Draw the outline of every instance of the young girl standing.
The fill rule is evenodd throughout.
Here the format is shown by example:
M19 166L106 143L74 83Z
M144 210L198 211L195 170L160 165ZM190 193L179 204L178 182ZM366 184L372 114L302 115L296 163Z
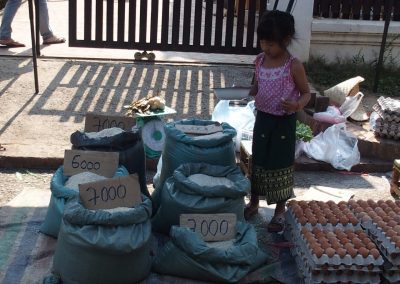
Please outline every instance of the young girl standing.
M310 92L304 68L301 62L290 54L287 49L295 33L294 17L288 13L275 10L265 13L259 23L257 30L258 37L262 51L255 60L255 81L250 95L255 96L255 104L257 112L253 135L252 156L251 197L250 202L245 210L246 220L258 212L259 196L265 196L268 204L276 204L274 215L268 226L268 232L281 232L284 228L284 220L285 204L288 199L294 196L293 189L293 169L295 149L296 112L302 109L308 102L310 98Z

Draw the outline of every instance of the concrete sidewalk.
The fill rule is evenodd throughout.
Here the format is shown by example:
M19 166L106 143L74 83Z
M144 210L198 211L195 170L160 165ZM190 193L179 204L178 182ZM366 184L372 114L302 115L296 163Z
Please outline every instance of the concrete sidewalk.
M212 88L230 86L235 82L250 83L253 70L249 67L227 65L169 64L156 64L117 62L39 59L40 85L40 93L34 96L34 88L31 59L11 57L3 57L0 64L0 143L7 150L0 152L0 165L4 167L19 166L23 167L40 166L52 168L61 164L65 149L72 147L69 141L70 135L77 130L83 130L85 114L89 111L115 115L124 115L123 106L150 93L160 92L166 101L166 105L176 109L177 114L165 117L165 120L190 118L209 119L217 101Z

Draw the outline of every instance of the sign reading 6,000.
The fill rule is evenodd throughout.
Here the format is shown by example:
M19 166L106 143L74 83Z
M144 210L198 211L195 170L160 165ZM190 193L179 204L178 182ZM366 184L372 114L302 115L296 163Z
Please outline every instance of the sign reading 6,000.
M63 165L64 167L64 176L70 176L84 172L89 171L109 178L113 177L117 169L119 161L119 152L105 152L93 151L71 150L65 150L64 161Z
M74 154L71 164L72 168L77 169L75 168L79 168L83 170L99 170L100 168L100 163L96 161L87 161L83 159L83 160L80 159L81 155L79 154L75 155Z
M184 226L199 234L206 241L217 241L228 240L234 238L236 230L235 230L237 219L235 214L231 214L227 213L228 214L182 214L180 217L180 226Z

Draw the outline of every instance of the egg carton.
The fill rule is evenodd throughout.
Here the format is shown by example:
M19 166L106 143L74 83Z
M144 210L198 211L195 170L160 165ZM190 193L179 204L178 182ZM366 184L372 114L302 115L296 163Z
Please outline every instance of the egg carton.
M295 255L295 259L300 276L304 278L304 283L336 283L341 282L364 283L369 283L373 284L376 283L380 283L380 273L375 271L371 272L357 271L347 270L343 269L334 271L324 270L325 271L312 269L309 265L307 259L302 259L299 255Z
M400 281L400 267L398 266L393 266L390 262L386 261L385 262L385 263L382 275L389 283L399 283Z
M359 266L367 266L372 265L379 266L383 265L384 261L381 255L376 260L371 254L365 258L358 254L354 258L347 254L342 258L336 254L332 257L328 257L328 255L324 254L318 259L315 254L313 254L308 242L303 235L299 232L295 233L297 228L288 223L287 233L286 234L293 242L301 247L302 251L304 251L307 257L313 261L317 266L332 265L341 265L350 266L354 265Z
M383 232L379 226L374 222L371 221L367 222L363 222L361 227L365 228L369 235L374 236L375 240L384 246L386 250L387 250L389 254L399 254L400 256L400 248L396 247L395 243L391 241L389 237L387 237L385 232Z
M396 252L396 253L391 252L388 248L380 239L380 238L373 234L372 235L368 229L367 232L369 235L371 239L376 245L381 253L392 265L396 266L400 266L400 254Z
M377 136L381 137L395 140L399 140L400 138L400 133L396 131L389 131L385 129L375 129L374 134Z
M349 229L354 230L361 229L361 226L359 222L357 225L353 225L352 223L348 223L344 225L340 223L334 225L330 223L328 223L325 225L318 223L315 225L310 224L312 223L306 223L305 225L301 225L301 224L292 209L289 207L285 214L286 219L289 219L290 221L294 221L294 224L296 224L297 228L300 229L304 227L308 229L311 229L315 227L319 228L324 229L332 230L337 228L344 229L344 230Z
M377 102L384 113L400 115L400 100L395 99L388 97L384 97L382 96L377 99Z
M399 283L400 281L400 266L395 266L387 260L386 260L384 265L382 274L385 279L390 283Z
M392 274L393 275L390 275L385 272L382 273L383 278L385 278L386 282L389 283L394 283L398 284L400 281L400 274L396 275Z
M297 246L292 248L291 249L291 253L300 257L305 261L307 261L309 267L313 270L322 272L329 271L333 272L338 271L346 270L351 271L364 272L368 273L371 272L375 272L379 273L383 271L382 266L372 264L367 266L351 265L346 265L342 264L338 265L331 265L327 264L320 266L319 266L310 258L309 254L301 249L301 248Z

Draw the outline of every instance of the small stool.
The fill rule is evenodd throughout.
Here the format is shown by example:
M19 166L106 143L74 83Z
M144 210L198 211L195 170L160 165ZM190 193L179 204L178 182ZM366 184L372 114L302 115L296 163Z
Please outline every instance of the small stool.
M390 190L391 194L395 197L400 198L400 159L395 159L397 160L394 160L392 177L390 185Z
M240 144L240 167L243 172L246 176L250 178L251 177L252 167L252 141L250 140L242 140Z

